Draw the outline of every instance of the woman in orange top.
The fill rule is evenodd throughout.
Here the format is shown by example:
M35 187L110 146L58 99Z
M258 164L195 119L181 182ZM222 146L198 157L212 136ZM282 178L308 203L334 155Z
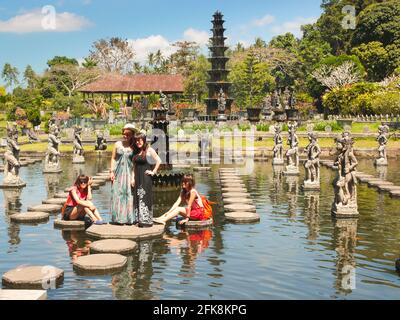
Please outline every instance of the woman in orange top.
M179 215L183 216L185 218L179 222L179 224L183 224L191 220L207 220L204 214L204 206L201 198L197 191L194 187L195 183L194 177L190 174L183 176L182 183L182 190L180 196L169 211L161 216L153 219L153 221L165 225L167 221ZM184 200L187 204L187 208L179 207L179 206Z
M92 199L91 184L92 186L92 179L85 175L80 175L76 180L74 186L70 189L69 194L62 213L62 220L81 220L87 214L95 224L101 224L105 223L102 219L97 209L91 201Z

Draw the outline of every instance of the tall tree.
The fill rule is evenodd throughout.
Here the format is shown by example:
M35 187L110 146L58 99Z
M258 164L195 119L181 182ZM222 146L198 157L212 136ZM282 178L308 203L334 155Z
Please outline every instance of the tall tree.
M175 43L174 42L173 46L178 47L177 51L170 56L171 62L171 68L175 73L179 73L185 76L185 77L189 75L191 62L192 62L198 57L199 53L199 47L196 42L184 41L179 41Z
M30 65L28 65L25 70L24 73L24 79L27 84L28 88L33 88L36 86L38 79L38 77L35 72Z
M208 90L206 83L206 81L210 78L207 71L211 69L211 64L208 60L204 55L200 55L196 60L191 63L190 69L192 70L186 78L184 82L184 91L185 95L190 96L196 96L197 101L201 101L202 99L206 98Z
M2 71L2 77L6 83L7 88L8 87L11 87L16 85L19 83L18 78L19 72L17 68L8 63L5 63L5 64Z

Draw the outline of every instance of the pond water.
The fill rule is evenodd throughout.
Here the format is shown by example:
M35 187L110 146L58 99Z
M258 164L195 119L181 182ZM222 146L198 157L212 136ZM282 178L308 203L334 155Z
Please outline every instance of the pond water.
M197 232L178 230L174 224L169 225L163 237L139 242L139 250L128 257L128 266L123 272L107 276L80 276L73 271L72 259L87 252L87 238L84 232L64 232L53 228L53 222L57 215L51 215L48 223L36 225L21 225L10 222L9 215L26 210L28 206L40 203L58 190L62 190L71 184L80 170L90 175L108 167L108 159L91 158L83 165L72 165L68 159L62 159L63 174L55 175L43 175L41 163L21 168L21 175L27 185L20 194L4 190L0 191L1 214L0 223L0 275L20 265L52 265L65 270L64 283L60 288L48 291L48 299L398 299L400 291L400 277L394 269L394 261L400 257L400 224L399 209L400 201L362 185L358 186L359 219L335 220L331 217L330 210L333 199L333 189L331 184L335 174L332 170L321 167L322 184L320 193L306 193L301 189L304 173L298 178L291 179L274 170L269 162L254 164L254 170L243 178L262 218L259 224L235 224L224 221L222 207L216 207L214 226L209 230ZM198 191L220 203L221 193L217 180L218 166L214 166L210 173L196 173ZM109 220L110 184L94 191L94 201L105 219ZM171 206L177 197L177 192L168 191L155 193L155 216L160 215ZM391 160L386 174L388 180L400 184L400 166ZM358 170L379 175L370 160L362 160Z

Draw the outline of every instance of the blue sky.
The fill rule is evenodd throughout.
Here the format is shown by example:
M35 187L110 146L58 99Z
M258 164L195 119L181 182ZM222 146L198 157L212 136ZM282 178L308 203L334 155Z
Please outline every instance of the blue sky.
M88 55L92 43L100 38L116 36L129 39L137 55L137 60L142 62L148 52L160 49L166 54L171 53L173 49L170 45L177 40L194 40L204 45L210 35L212 13L219 9L224 15L226 32L230 46L240 42L248 45L258 36L267 41L276 35L291 31L300 37L299 28L301 24L312 22L319 17L321 0L286 0L282 1L262 0L139 0L58 0L54 1L24 0L0 0L0 68L7 62L17 67L21 73L29 63L40 74L46 67L46 61L56 55L63 55L80 59ZM53 6L55 19L51 19L50 11L44 6ZM55 21L56 25L50 24Z

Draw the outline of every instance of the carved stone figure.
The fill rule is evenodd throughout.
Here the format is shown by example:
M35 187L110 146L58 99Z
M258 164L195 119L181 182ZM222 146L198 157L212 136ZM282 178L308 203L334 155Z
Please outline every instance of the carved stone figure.
M47 148L44 164L44 168L43 173L57 173L62 171L60 165L60 152L58 151L59 145L61 142L59 138L59 129L57 125L49 122L48 150Z
M286 153L287 162L286 171L283 173L286 175L299 175L299 160L298 149L299 141L296 132L297 127L297 123L295 122L291 124L289 124L289 135L287 144L289 145L289 149Z
M304 165L305 169L306 177L303 186L305 190L316 189L320 189L320 168L319 157L321 153L321 150L318 144L316 134L313 132L308 132L309 145L305 149L307 156L307 160Z
M225 93L224 92L222 88L221 88L218 95L218 109L219 113L225 113L226 105Z
M338 174L336 179L333 182L335 194L335 199L332 208L332 213L339 217L347 217L358 216L357 193L357 180L355 174L358 162L353 152L353 146L354 142L349 132L344 132L341 138L336 139L336 145L338 154L334 164L337 169Z
M161 110L170 110L170 102L168 97L160 90L159 95L160 93L160 100L159 98L160 106Z
M4 154L4 177L2 187L5 188L7 187L18 188L24 187L26 184L19 176L19 170L21 166L19 159L19 155L20 149L18 143L18 130L15 124L7 123L7 135L6 142L7 140L6 150Z
M81 127L75 127L74 129L74 133L73 152L73 159L72 163L83 163L85 162L84 155L83 157L84 152L81 135L82 129Z
M274 144L273 153L273 162L272 160L273 165L282 165L284 164L283 155L283 139L281 133L282 131L280 125L276 124L274 128L275 128Z
M387 125L382 125L378 127L378 136L376 140L378 141L379 145L378 149L379 155L377 159L375 161L375 165L378 166L386 166L388 165L386 148L388 140L389 128Z
M108 149L107 148L107 142L105 138L104 137L103 133L99 131L99 132L96 133L96 139L95 150L99 150L99 151Z

